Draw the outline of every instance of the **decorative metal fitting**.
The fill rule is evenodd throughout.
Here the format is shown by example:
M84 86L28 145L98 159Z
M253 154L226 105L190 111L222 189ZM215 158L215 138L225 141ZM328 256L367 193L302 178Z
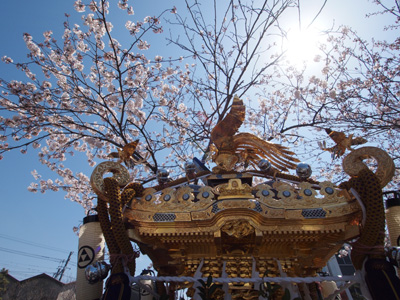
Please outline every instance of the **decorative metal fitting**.
M265 159L261 159L258 163L258 167L261 168L259 169L266 172L267 171L271 168L271 162Z
M296 168L296 173L298 177L304 180L310 177L312 173L312 170L310 165L306 163L299 163Z
M160 169L158 170L157 171L157 176L156 174L158 182L160 184L161 184L165 183L169 181L169 172L165 169Z

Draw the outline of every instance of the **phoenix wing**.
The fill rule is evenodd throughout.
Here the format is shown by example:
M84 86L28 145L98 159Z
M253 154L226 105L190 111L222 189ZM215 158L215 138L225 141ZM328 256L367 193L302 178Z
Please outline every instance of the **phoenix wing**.
M294 153L288 150L288 148L284 146L265 141L249 133L240 133L234 136L234 142L237 154L242 157L246 156L249 161L252 165L256 165L259 160L264 159L268 159L275 168L282 171L286 171L289 169L295 169L299 160L294 157Z

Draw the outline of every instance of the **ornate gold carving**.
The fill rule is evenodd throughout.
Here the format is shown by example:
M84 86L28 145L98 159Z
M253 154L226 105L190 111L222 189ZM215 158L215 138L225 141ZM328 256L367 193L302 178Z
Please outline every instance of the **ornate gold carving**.
M154 213L150 212L146 212L134 210L129 210L129 212L125 215L130 219L134 219L138 221L148 222L152 222Z
M197 199L202 202L208 202L208 203L213 199L214 195L213 190L211 187L207 186L204 186L200 188L197 195Z
M284 208L290 207L294 207L298 204L297 201L299 199L297 191L295 190L293 186L286 183L276 181L276 182L273 183L273 187L277 192L277 196L280 200L283 205Z
M174 222L185 221L190 221L192 220L191 215L189 212L186 212L182 213L175 213L176 217L174 221Z
M298 186L299 190L298 191L298 195L299 197L305 205L309 206L315 204L315 203L317 200L316 196L318 195L318 192L314 189L312 184L308 182L300 182Z
M229 183L218 185L214 190L214 192L219 195L218 198L220 201L221 199L244 198L249 199L254 198L251 192L252 191L251 187L247 184L243 184L240 179L231 179L227 182Z
M130 167L133 166L135 162L137 162L133 157L133 155L140 140L136 140L136 141L128 143L121 149L116 149L119 151L117 152L111 152L108 156L108 157L113 158L119 158L118 163L124 162L126 166Z
M254 201L244 200L224 200L218 202L218 207L221 209L231 209L235 208L250 209L254 209L256 204Z
M220 230L226 233L230 236L240 239L244 237L254 233L254 227L250 225L248 221L244 220L233 220L226 222L224 226Z
M348 204L343 203L341 204L336 206L330 207L326 210L328 210L328 215L331 217L335 217L345 215L359 211L361 211L361 209L358 203L356 202L352 202L354 203Z
M295 169L297 160L294 156L294 153L290 151L286 147L265 141L250 133L237 133L245 118L245 107L242 100L235 96L230 111L214 128L211 133L212 149L214 153L213 160L217 165L213 170L214 173L233 170L240 161L246 165L251 165L255 166L261 158L267 158L275 168L280 170Z
M343 241L353 239L360 234L359 224L361 217L360 207L350 195L329 182L318 183L310 180L301 181L298 177L274 171L294 168L296 160L285 147L267 143L250 134L236 133L244 119L244 109L241 100L236 98L230 115L213 130L211 139L217 149L213 160L218 164L215 171L223 174L208 174L201 178L208 182L209 186L185 185L185 178L169 182L165 186L145 189L142 197L133 198L131 206L124 211L124 216L132 229L131 239L137 242L150 257L159 273L175 276L187 275L192 276L204 257L203 276L222 277L223 265L226 274L231 277L252 277L253 258L260 272L268 272L269 276L279 276L279 264L271 258L279 259L282 263L282 269L291 276L313 275L341 246ZM357 174L358 166L367 155L375 157L378 161L377 174L384 184L393 172L392 161L378 149L367 147L360 151L356 150L345 159L344 165L350 169L349 174ZM113 172L115 176L130 177L125 168L113 162L106 162L98 166L93 173L91 180L94 189L101 194L102 190L103 175L107 172ZM259 158L268 158L273 166L268 173L255 171L251 173L242 174L234 172L227 174L223 171L235 169L239 164L255 166ZM252 187L250 183L255 174L270 178L273 184L262 184ZM253 284L229 284L229 290L252 289ZM237 293L233 298L237 296L252 298L254 296Z
M128 170L120 164L115 162L110 161L106 161L101 163L96 166L92 173L90 180L91 185L95 193L100 197L105 200L108 198L104 194L104 187L103 176L110 172L114 173L112 177L116 179L120 187L123 187L128 184L130 180L130 176Z
M323 207L343 203L348 203L349 200L343 195L342 190L340 190L333 184L329 182L322 182L319 186L313 185L307 182L300 182L297 187L292 185L281 182L275 182L272 187L266 184L260 184L255 187L256 192L256 196L261 202L269 207L277 208L292 209L315 208Z
M213 214L211 213L211 209L209 209L205 211L199 211L193 212L191 213L193 221L194 220L206 220L211 218Z
M155 197L156 191L154 188L146 188L143 192L143 196L141 197L141 201L139 201L144 203L144 201L153 203L157 201L160 202L158 199L158 197ZM136 207L134 208L139 208L137 207Z
M176 197L179 202L187 204L193 202L194 198L193 191L189 186L182 186L184 187L180 187L177 191L176 189Z
M267 209L265 213L268 218L285 218L285 210L283 209L269 209L268 211Z
M354 137L353 139L353 134L348 135L348 136L343 132L333 131L330 129L325 129L326 132L332 139L336 144L335 146L328 148L326 147L326 143L324 140L323 143L318 142L319 145L321 149L327 151L331 152L333 157L338 157L342 156L345 152L347 150L353 151L352 150L351 146L354 145L358 145L363 144L367 142L367 140L361 137Z
M285 213L285 218L288 219L303 219L302 212L301 210L286 210Z
M141 198L134 199L131 203L132 209L125 212L126 217L132 225L135 235L134 239L140 242L151 257L155 266L164 272L174 271L177 276L193 274L200 262L199 257L206 257L202 270L204 276L210 275L217 277L222 275L222 261L226 262L225 272L230 276L247 278L251 276L252 256L256 260L260 270L266 270L273 276L279 276L279 271L277 267L261 263L274 257L284 261L285 272L294 276L311 275L320 268L341 245L343 241L356 237L359 233L360 208L354 200L330 182L315 184L308 182L275 181L272 185L262 184L253 188L242 181L251 182L251 177L244 179L235 174L224 174L208 178L210 186L195 187L186 185L175 188L171 186L161 191L146 189ZM238 285L230 284L229 290L245 288ZM221 180L225 183L212 187ZM165 261L170 262L165 270Z
M320 195L323 195L318 200L319 203L324 204L332 204L344 202L348 200L348 199L343 192L343 191L339 190L334 184L328 181L323 182L319 184L320 189L318 191Z
M378 165L375 174L379 178L382 188L386 186L391 180L394 175L395 170L395 166L393 161L391 157L383 150L379 148L375 147L364 147L354 150L344 158L342 165L343 165L343 169L348 175L353 176L357 176L361 170L368 168L363 162L364 159L373 157L377 161Z
M207 186L199 189L198 197L199 201L194 202L195 197L193 189L188 186L184 186L177 189L169 188L162 190L160 195L154 188L144 189L143 195L140 199L136 199L131 203L131 207L137 210L156 212L162 213L173 212L179 213L180 212L191 212L205 209L213 204L213 197L212 188Z
M172 208L172 211L178 205L181 203L177 200L176 194L174 188L167 188L163 190L159 199L159 200L161 203L159 209L164 207L167 206Z

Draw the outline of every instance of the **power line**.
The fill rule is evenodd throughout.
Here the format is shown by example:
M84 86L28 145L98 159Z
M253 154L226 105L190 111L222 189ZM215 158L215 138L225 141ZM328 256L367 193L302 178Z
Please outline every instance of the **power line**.
M40 274L44 273L49 275L52 274L55 267L51 267L49 266L45 267L42 265L35 265L31 264L19 263L12 261L7 261L5 262L0 260L0 267L6 268L9 272L9 274L17 278L17 277L21 280L28 278L32 276L32 274ZM66 266L62 277L57 280L68 283L76 280L76 271ZM66 261L64 260L61 262L63 263ZM53 262L49 263L53 265ZM5 251L8 252L10 251Z
M72 252L59 248L35 242L0 233L0 238L28 245L44 249L54 251L65 253L69 253L70 254L68 259L69 263L70 263L76 266L76 261L71 261ZM53 257L41 255L36 254L27 252L0 247L0 251L6 252L27 257L45 260L63 264L65 260ZM57 275L60 276L61 274L60 280L61 280L64 273L67 269L66 264L62 270L62 273ZM27 271L15 271L18 273L28 275L28 273L34 273L35 271L31 272ZM69 276L68 277L73 279L75 277ZM38 270L39 273L43 271ZM38 267L37 265L32 267ZM6 265L13 266L9 264L8 264ZM57 271L61 271L61 269ZM19 268L15 266L14 266L14 267ZM34 269L29 269L32 270Z
M50 266L45 267L42 265L38 265L22 263L19 263L12 261L7 260L7 261L0 260L0 269L1 267L10 268L15 268L28 267L32 267L51 270L54 270L54 267ZM75 269L78 262L70 260L69 262L70 267L72 265L72 267L71 267L66 268L69 270ZM61 263L62 263L65 261L63 260Z
M35 254L21 251L17 250L9 249L1 247L0 246L0 251L16 254L29 257L41 259L57 262L59 263L60 262L64 260L52 257Z
M23 263L9 262L11 261L4 262L0 261L0 265L1 267L12 268L24 268L31 267L52 270L55 268L53 267L49 267L51 266L45 267L37 265L27 264Z
M6 239L21 243L37 247L42 248L49 250L61 252L66 253L68 253L71 252L63 249L50 246L34 242L18 238L10 236L4 234L0 234L0 238Z

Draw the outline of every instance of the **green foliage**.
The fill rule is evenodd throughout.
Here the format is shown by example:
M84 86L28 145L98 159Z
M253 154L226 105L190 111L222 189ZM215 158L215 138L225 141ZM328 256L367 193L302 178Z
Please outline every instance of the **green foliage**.
M200 283L202 285L197 287L199 294L202 300L208 300L215 299L214 294L217 290L222 288L222 285L220 284L213 283L213 280L211 275L207 278L207 282L203 282L205 281L201 279L198 280Z
M6 275L8 274L8 270L7 270L4 268L2 268L0 272L0 300L2 300L2 296L5 292L7 290L7 286L9 282L8 281Z

